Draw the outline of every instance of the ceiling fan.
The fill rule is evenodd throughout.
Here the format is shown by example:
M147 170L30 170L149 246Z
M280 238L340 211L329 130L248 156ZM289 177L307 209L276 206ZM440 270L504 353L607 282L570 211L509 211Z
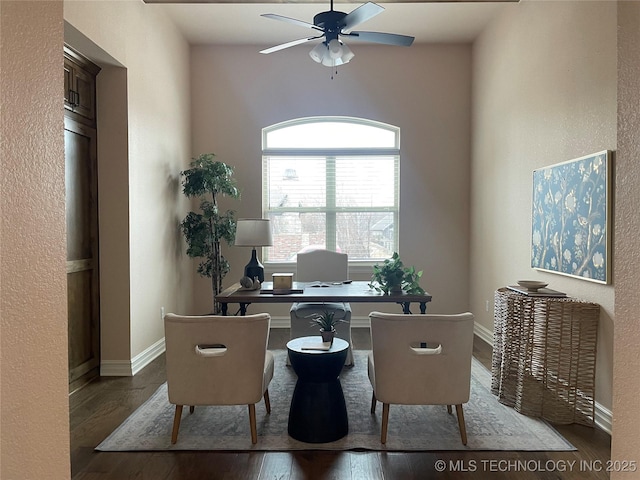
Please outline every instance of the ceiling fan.
M313 60L326 66L333 67L348 63L354 56L350 49L341 41L340 37L347 37L351 39L381 44L401 46L409 46L414 42L414 37L410 36L380 32L354 31L352 29L382 12L384 8L372 2L368 2L358 7L349 13L340 12L333 9L333 0L331 0L331 6L329 11L321 12L314 16L313 24L303 21L275 14L262 14L263 17L285 22L316 30L320 34L299 39L262 50L260 53L268 54L317 39L324 38L324 40L310 51L310 55Z

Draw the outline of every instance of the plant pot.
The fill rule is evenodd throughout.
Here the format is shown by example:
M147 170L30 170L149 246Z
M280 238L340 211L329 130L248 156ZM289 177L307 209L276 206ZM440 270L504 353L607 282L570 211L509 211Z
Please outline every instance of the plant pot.
M334 338L336 333L335 329L330 331L320 330L321 335L323 343L324 342L329 342L332 344Z
M402 292L402 286L400 285L391 285L393 286L389 286L389 293L393 293L393 294Z

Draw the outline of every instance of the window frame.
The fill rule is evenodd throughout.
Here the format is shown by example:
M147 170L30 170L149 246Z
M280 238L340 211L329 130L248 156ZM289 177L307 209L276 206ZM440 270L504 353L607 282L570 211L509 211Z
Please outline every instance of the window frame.
M392 157L394 162L394 206L386 208L393 215L394 231L393 235L395 247L397 251L399 240L400 181L400 127L365 118L338 116L313 116L293 119L268 126L262 129L262 218L267 218L274 209L269 209L268 186L268 173L269 159L273 157L321 157L328 161L333 157L361 157L365 156ZM393 147L352 147L330 148L304 148L296 147L288 148L284 147L272 148L267 147L269 134L278 130L304 124L322 123L323 122L342 123L360 125L384 130L393 133ZM342 212L347 212L352 209L346 207L340 208L332 207L328 204L321 208L309 207L287 208L286 211L313 212L323 211L327 216L327 232L333 237L327 240L327 249L336 250L336 237L335 229L331 231L329 225L329 216ZM368 267L379 262L383 258L353 259L349 258L349 264L355 266L359 265ZM263 246L262 256L266 265L275 266L280 264L289 265L296 261L272 260L268 259ZM385 211L384 207L371 207L376 212ZM368 209L359 206L354 211L363 212ZM327 191L331 185L327 183Z

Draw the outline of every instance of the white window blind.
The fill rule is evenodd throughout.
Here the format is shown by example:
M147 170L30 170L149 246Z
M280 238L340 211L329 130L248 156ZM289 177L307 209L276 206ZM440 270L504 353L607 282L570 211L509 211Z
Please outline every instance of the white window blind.
M349 254L350 260L376 260L389 257L397 248L397 232L399 188L399 130L395 127L361 119L329 118L301 119L267 128L263 133L263 197L264 217L271 220L275 245L265 250L264 260L274 262L295 261L296 253L319 248L324 248Z

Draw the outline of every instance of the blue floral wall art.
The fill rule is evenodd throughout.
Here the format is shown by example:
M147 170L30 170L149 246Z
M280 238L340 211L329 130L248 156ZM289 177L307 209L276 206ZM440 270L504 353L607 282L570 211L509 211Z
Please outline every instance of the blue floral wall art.
M611 151L603 151L566 162L538 169L533 172L533 195L531 264L533 268L577 277L582 279L603 283L610 283L610 185Z

